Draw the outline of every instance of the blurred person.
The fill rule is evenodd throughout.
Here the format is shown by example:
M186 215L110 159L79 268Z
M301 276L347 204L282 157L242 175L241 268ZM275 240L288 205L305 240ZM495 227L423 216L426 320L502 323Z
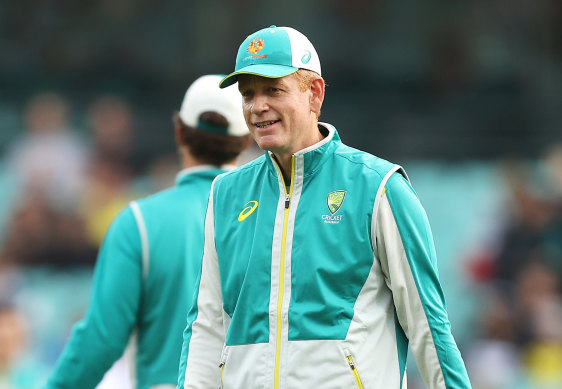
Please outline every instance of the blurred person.
M106 94L98 97L91 103L87 111L92 137L94 159L109 161L113 164L121 166L125 169L130 170L132 174L137 170L138 158L134 149L134 114L131 106L125 99L119 96L110 94Z
M509 333L508 337L490 334L486 325L481 326L485 336L475 341L469 349L467 362L475 387L492 388L558 388L562 386L562 299L560 290L562 262L562 218L560 196L562 171L560 163L562 154L558 145L552 145L536 165L530 161L507 159L501 164L504 181L508 190L506 217L497 239L498 248L489 250L485 259L486 277L479 279L485 287L501 285L504 291L503 304L494 306L480 313L485 318L503 317L496 327L504 333ZM488 295L483 297L491 301L493 296ZM506 371L511 365L512 373ZM483 263L479 263L481 271Z
M530 263L523 268L516 279L516 299L518 307L518 325L525 324L526 338L522 348L522 354L524 362L524 367L530 382L537 388L562 388L562 295L560 289L560 280L548 265L539 259Z
M477 281L490 281L499 280L514 284L518 274L537 257L541 257L541 261L547 262L550 269L556 273L559 279L562 279L562 145L554 144L549 146L538 161L528 161L515 158L506 158L499 164L502 181L506 190L505 209L499 210L503 215L497 218L497 231L492 231L493 239L489 239L494 243L482 248L470 262L471 271Z
M241 110L241 98L236 88L219 89L218 84L223 76L207 75L195 80L186 93L179 112L174 115L175 136L183 168L177 176L175 187L133 202L116 217L106 235L96 265L90 305L84 319L73 327L72 334L52 374L45 387L49 389L76 388L94 388L117 359L121 357L129 341L131 346L125 354L130 367L132 385L138 389L175 387L187 310L191 304L200 270L203 247L203 230L204 216L212 180L218 175L234 168L237 156L250 144L250 138Z
M25 131L10 147L7 153L6 158L8 169L19 178L22 191L32 190L44 192L49 202L58 208L71 209L77 202L82 186L89 153L87 142L69 125L70 108L66 100L60 94L49 92L38 94L32 97L25 108L24 117L26 126Z
M547 339L557 341L562 341L562 302L560 292L560 280L555 272L552 271L540 257L538 257L527 264L519 273L516 279L514 296L517 305L518 322L523 322L527 323L529 335L524 343L532 342L536 340Z
M55 212L49 207L42 193L32 194L28 192L26 197L17 204L7 224L0 257L3 264L8 265L20 265L39 264L48 262L45 254L48 250L49 244L53 235L53 231L50 226L55 218Z
M562 143L555 143L548 148L543 158L545 162L547 174L546 183L545 182L546 189L551 195L553 199L559 202L562 202Z
M126 166L119 164L114 164L111 160L107 160L100 158L95 158L91 162L88 168L87 181L85 185L84 195L81 197L78 209L78 214L83 218L87 235L90 242L97 247L100 246L107 231L113 220L117 215L129 202L135 198L133 191L133 177Z
M59 210L52 206L42 191L33 192L28 190L19 200L8 222L0 251L0 263L5 265L26 266L51 266L64 267L88 265L94 264L98 248L89 242L82 219L72 212Z
M189 311L177 388L388 388L406 388L406 352L410 345L425 384L430 388L471 388L465 366L452 334L437 270L436 255L427 217L402 167L342 144L334 125L318 122L325 91L319 59L313 46L304 35L292 28L271 26L249 35L239 47L234 72L222 80L221 86L226 87L238 82L246 122L255 141L265 152L261 157L232 172L217 177L212 185L205 225L205 247L196 303Z
M12 304L4 301L0 301L0 389L36 389L40 383L39 381L44 370L42 366L28 357L27 349L29 344L29 328L28 321L20 311Z
M544 235L544 242L545 260L549 268L556 273L560 284L562 281L562 143L557 143L547 149L544 158L546 170L546 175L545 192L548 193L552 209L552 216L546 228Z
M520 355L516 340L518 328L512 295L509 290L510 286L499 283L482 287L475 292L480 294L480 312L477 317L479 322L475 323L477 328L476 338L472 340L466 352L466 364L474 388L485 389L497 389L516 388L515 384L522 380L522 364L520 360Z
M520 160L506 159L501 164L504 182L508 191L508 206L506 219L497 239L498 245L491 257L494 269L492 278L513 284L517 276L521 271L543 247L545 232L554 215L552 204L537 193L532 177L533 175L528 164Z
M138 162L135 158L133 147L134 123L134 115L132 109L126 100L116 95L106 94L98 97L92 102L87 110L92 139L92 150L86 174L85 190L79 204L79 213L85 220L87 232L91 242L97 246L100 245L110 224L123 207L136 197L132 190L132 185Z

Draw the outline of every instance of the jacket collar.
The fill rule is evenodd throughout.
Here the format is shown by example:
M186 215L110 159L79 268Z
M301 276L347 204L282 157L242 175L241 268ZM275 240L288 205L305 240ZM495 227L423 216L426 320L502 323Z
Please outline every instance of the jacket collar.
M189 168L186 168L177 173L175 181L176 186L182 185L189 181L196 176L199 177L208 177L212 178L221 173L233 170L237 167L234 165L228 165L226 164L221 166L207 165L201 165Z

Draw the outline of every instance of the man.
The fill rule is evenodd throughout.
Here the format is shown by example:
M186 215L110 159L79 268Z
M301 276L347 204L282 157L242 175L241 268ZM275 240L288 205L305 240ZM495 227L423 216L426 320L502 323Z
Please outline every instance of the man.
M428 388L470 388L463 361L452 336L437 272L435 253L427 218L403 170L398 166L342 144L335 127L317 121L326 90L317 53L306 37L292 28L271 26L248 36L240 46L234 72L222 80L221 86L226 87L236 82L243 97L244 115L251 134L266 155L214 180L211 190L205 225L205 243L201 277L196 302L189 313L180 365L179 388L297 388L339 389L344 388L406 388L405 366L408 342Z
M174 116L176 140L184 169L177 175L176 186L132 203L117 216L107 233L99 254L94 276L91 304L85 318L75 326L71 337L46 387L50 389L59 388L94 388L104 374L122 354L130 338L135 352L130 365L133 369L132 379L136 388L163 388L175 386L186 314L192 299L200 271L203 246L203 230L204 216L212 180L219 174L232 169L238 155L248 146L251 139L241 110L241 98L235 87L220 89L218 84L222 77L217 75L206 75L196 80L187 91L179 112Z

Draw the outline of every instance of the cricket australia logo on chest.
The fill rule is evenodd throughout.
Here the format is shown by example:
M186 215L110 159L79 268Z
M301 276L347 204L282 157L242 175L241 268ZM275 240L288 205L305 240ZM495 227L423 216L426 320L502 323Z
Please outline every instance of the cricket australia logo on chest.
M343 217L343 215L338 215L336 214L341 207L344 201L347 192L344 190L338 190L330 192L327 196L327 207L330 213L329 215L322 215L322 218L325 223L332 224L339 224Z

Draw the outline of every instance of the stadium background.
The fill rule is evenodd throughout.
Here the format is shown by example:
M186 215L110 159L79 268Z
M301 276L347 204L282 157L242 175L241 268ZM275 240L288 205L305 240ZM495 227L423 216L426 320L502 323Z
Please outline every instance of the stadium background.
M0 3L0 388L35 389L47 377L75 321L82 316L87 305L95 253L109 221L128 200L171 185L178 163L174 149L171 120L189 83L202 73L227 73L233 68L237 47L247 34L272 24L293 26L307 35L317 48L328 87L321 119L336 125L345 143L404 165L427 211L433 229L442 280L454 334L465 358L475 388L562 388L562 102L562 3L558 0L375 1L357 0L319 2L290 0L274 4L252 1L141 1L125 0L51 1L23 0ZM422 388L414 363L410 363L409 389Z

